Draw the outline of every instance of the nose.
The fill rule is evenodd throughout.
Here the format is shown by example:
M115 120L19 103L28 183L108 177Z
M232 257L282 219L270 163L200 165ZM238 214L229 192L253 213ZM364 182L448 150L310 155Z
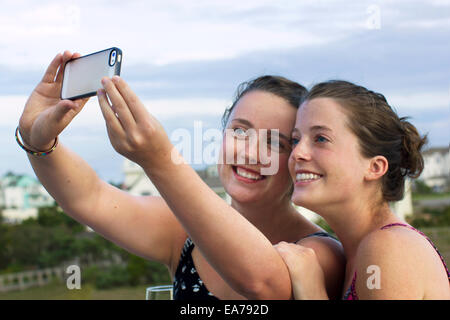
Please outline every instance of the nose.
M247 146L246 147L246 159L248 162L248 164L255 164L259 163L259 141L257 133L252 135L250 135Z
M247 129L247 138L240 140L235 140L235 148L237 156L237 164L259 164L260 160L260 156L259 152L260 144L257 131L253 129Z
M308 142L303 139L302 138L297 144L292 151L291 156L294 160L298 162L301 161L307 161L311 160L311 154L310 149L307 143Z

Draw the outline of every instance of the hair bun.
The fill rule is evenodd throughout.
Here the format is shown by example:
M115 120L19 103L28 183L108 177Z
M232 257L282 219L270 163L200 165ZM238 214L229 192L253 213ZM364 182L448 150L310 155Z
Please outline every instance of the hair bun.
M421 137L419 133L415 127L408 120L407 122L408 117L403 117L399 119L402 127L403 134L402 151L402 156L401 167L404 171L403 174L412 178L417 178L422 172L424 168L424 161L422 156L421 151L424 145L428 142L427 135Z

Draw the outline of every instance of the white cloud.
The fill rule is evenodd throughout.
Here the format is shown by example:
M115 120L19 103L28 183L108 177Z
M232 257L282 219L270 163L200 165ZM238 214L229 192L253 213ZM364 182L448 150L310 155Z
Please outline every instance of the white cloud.
M85 54L113 46L120 46L124 52L124 63L135 64L139 63L162 64L192 60L205 60L231 58L250 52L269 49L284 49L330 42L357 32L364 27L366 16L365 5L358 5L358 10L332 10L341 6L336 2L312 2L284 1L275 3L271 1L209 1L193 2L173 1L128 1L125 6L123 2L103 1L80 1L65 5L55 1L42 1L38 2L26 1L10 2L3 6L0 12L0 35L3 47L0 51L0 61L8 61L8 65L16 67L41 67L47 64L57 52L67 49Z
M0 96L0 105L2 117L0 117L0 126L10 126L15 124L17 126L19 120L24 108L26 102L28 98L27 96L16 96L12 95L10 96Z
M222 115L225 109L230 103L230 101L220 99L204 98L198 98L196 99L167 99L145 100L143 102L149 112L157 118L161 120L173 117L179 117L185 115L198 115L199 117L213 115ZM28 97L26 96L0 96L0 105L2 109L2 117L0 117L0 126L8 126L15 127L18 123ZM78 114L70 125L72 127L97 126L104 126L104 120L96 97L92 97L84 107L82 111Z
M399 22L397 26L400 28L404 28L409 29L413 28L430 29L441 29L450 28L450 18L432 19L422 19L418 18L420 19L416 19Z
M450 6L450 0L431 0L431 4L434 6Z
M387 98L390 105L395 107L397 110L408 111L426 110L429 109L446 111L446 112L450 111L450 92L440 91L434 92L423 92L403 94L394 93L385 95Z

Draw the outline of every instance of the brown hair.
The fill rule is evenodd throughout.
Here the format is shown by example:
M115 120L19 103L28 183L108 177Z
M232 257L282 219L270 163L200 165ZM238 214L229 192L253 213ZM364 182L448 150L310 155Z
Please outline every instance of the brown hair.
M297 109L307 93L307 89L301 85L295 82L281 76L265 75L246 82L241 83L238 87L232 105L226 109L222 117L222 127L225 129L232 111L242 96L251 91L258 90L271 93L283 98L290 104Z
M362 155L368 158L380 155L384 156L388 162L388 170L382 178L382 189L383 199L387 201L397 201L403 199L404 193L405 177L417 178L423 170L424 164L421 149L427 141L427 135L421 137L414 125L407 121L408 117L399 117L389 104L383 95L346 81L338 80L333 80L316 84L305 97L305 101L321 97L331 98L338 102L343 108L348 117L348 126L358 139Z

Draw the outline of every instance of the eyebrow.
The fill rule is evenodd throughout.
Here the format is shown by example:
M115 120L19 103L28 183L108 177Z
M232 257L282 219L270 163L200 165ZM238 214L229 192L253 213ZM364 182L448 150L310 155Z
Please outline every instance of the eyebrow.
M253 125L250 121L243 119L239 118L235 118L233 119L232 120L232 121L236 121L246 125L250 127L253 127Z
M324 125L314 125L309 128L309 131L315 131L322 130L332 132L334 131L328 127ZM292 133L297 132L299 133L299 129L298 128L294 128L292 131Z
M231 120L233 121L231 122L235 121L239 122L249 127L254 128L253 124L249 121L245 119L240 118L236 118ZM283 134L278 130L278 133L280 137L286 139L284 140L290 141L290 138L289 138ZM267 129L268 133L269 135L273 129Z
M321 130L330 131L332 132L333 130L326 126L322 125L317 125L310 127L310 131L314 131Z

